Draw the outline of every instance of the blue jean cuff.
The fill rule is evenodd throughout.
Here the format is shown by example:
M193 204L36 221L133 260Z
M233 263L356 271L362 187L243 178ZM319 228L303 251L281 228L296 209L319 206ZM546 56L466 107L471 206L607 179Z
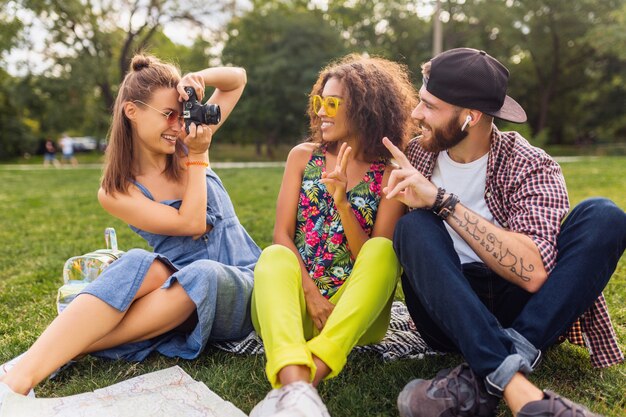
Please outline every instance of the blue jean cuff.
M488 375L485 380L485 385L488 392L493 395L502 398L504 389L516 373L520 372L526 375L530 373L532 369L530 363L521 354L514 354L507 356L497 369Z
M537 348L523 336L515 330L511 328L502 329L512 341L518 354L525 358L530 365L531 369L535 369L540 360L541 356L541 351Z

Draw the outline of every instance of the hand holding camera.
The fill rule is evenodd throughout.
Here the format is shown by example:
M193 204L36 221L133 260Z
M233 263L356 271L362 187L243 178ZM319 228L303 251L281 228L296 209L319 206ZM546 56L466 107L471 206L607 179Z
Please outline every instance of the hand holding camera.
M186 134L185 142L198 142L197 138L205 136L210 137L221 125L230 114L240 97L246 82L245 69L232 67L214 67L195 72L188 73L181 78L176 87L182 107L182 114L186 133L181 132L181 136ZM212 104L202 104L206 85L215 88L209 100Z
M221 119L221 113L219 105L209 103L203 104L197 98L196 93L193 87L183 87L189 98L183 102L183 116L185 124L185 130L187 134L191 133L189 129L191 124L199 125L203 124L208 125L215 125L219 123Z
M185 152L188 156L205 154L211 145L213 132L210 126L192 123L189 127L190 133L182 139L182 142L185 146L186 150Z

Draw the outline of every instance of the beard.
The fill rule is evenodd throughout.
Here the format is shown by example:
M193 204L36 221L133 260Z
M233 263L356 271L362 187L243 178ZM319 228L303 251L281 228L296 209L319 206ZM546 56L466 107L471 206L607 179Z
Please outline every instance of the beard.
M420 144L426 151L436 153L452 148L458 144L467 137L468 133L466 130L461 131L456 118L452 118L443 128L437 128L437 129L430 127L431 138L427 139L422 138Z

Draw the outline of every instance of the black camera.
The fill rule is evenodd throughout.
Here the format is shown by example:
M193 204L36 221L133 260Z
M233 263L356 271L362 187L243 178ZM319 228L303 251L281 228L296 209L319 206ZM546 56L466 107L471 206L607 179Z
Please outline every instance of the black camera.
M189 99L183 103L183 116L185 124L185 129L188 135L189 133L189 126L193 123L197 124L215 125L219 123L221 119L221 113L219 105L206 103L207 104L202 104L197 98L195 91L192 87L184 87L185 91L188 95Z

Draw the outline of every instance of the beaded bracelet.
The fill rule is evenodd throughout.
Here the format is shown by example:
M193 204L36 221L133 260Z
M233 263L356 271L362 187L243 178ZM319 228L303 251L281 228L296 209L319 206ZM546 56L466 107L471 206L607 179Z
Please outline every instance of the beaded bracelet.
M456 206L460 201L459 197L451 193L444 203L443 202L442 207L436 215L445 221L455 210Z
M208 162L200 161L186 161L185 164L188 167L194 165L206 167L210 166Z
M444 195L446 191L443 188L439 187L438 188L435 201L430 210L436 213L441 209Z

